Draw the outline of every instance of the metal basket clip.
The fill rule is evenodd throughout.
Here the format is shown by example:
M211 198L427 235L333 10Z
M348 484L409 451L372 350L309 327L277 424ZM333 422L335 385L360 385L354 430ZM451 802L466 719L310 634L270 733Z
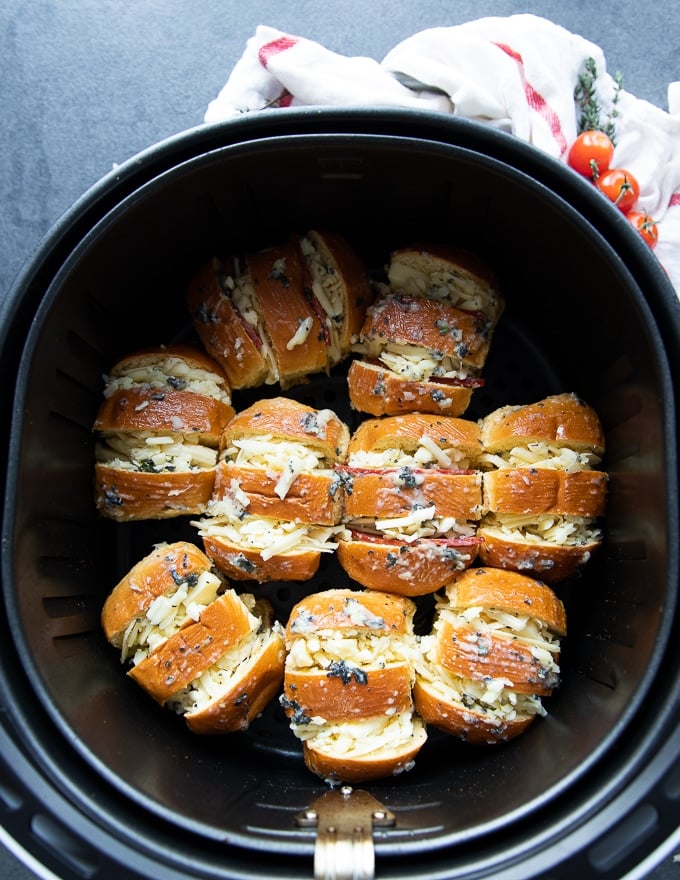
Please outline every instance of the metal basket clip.
M394 825L396 816L365 790L353 790L349 785L337 789L326 792L296 816L295 821L301 827L317 827L314 857L314 880L372 880L375 876L375 855L373 841L373 828Z

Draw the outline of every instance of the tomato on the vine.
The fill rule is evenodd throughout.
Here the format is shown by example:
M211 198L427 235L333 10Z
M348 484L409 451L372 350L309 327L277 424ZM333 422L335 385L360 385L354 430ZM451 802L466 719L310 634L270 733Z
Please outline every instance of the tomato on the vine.
M625 169L619 168L610 168L595 181L596 186L601 190L606 197L624 213L628 213L634 206L640 194L640 188L638 182L632 173Z
M630 211L626 216L641 235L643 239L652 249L656 246L658 239L658 226L656 221L648 214L644 212Z
M596 181L602 174L608 170L613 159L614 151L614 145L608 135L598 130L587 130L578 135L570 148L567 158L570 167L585 177Z

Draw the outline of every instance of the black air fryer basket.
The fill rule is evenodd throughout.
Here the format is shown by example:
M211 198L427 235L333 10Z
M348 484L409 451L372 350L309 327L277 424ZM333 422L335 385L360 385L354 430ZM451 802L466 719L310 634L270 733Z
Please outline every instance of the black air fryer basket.
M2 564L4 600L0 646L0 807L5 829L32 858L62 878L203 878L312 877L316 829L304 821L304 811L329 789L307 771L281 709L273 704L247 732L209 739L192 736L179 719L160 709L129 680L98 627L101 603L120 577L158 541L198 538L187 520L116 524L97 517L92 497L93 425L105 373L119 357L139 347L193 338L184 302L185 281L200 264L215 253L247 251L284 240L290 231L324 227L343 233L378 273L391 249L418 241L449 241L478 252L498 273L507 304L485 370L486 386L475 394L467 417L476 418L500 405L533 401L553 392L575 391L597 410L605 426L610 487L604 546L577 578L558 589L570 621L562 655L562 687L546 704L549 714L504 747L481 749L432 732L412 771L365 787L395 822L373 828L376 875L383 878L640 877L670 849L680 823L680 663L678 607L677 403L680 347L680 307L664 272L621 215L572 172L510 136L465 121L407 111L271 111L182 134L128 162L83 197L49 235L13 288L2 312L0 355L7 388L15 377L16 393L2 398L8 433ZM343 370L288 392L306 403L333 408L353 426ZM282 618L303 593L348 583L331 556L311 584L262 586Z

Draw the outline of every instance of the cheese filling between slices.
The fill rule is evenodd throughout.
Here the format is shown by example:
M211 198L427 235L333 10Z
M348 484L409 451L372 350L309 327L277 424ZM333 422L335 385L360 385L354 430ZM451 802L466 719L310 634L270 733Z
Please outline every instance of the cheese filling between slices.
M398 517L372 519L366 518L356 519L346 524L352 529L372 533L379 533L386 537L405 542L412 543L420 539L433 538L446 538L473 537L476 532L476 523L459 520L453 517L436 517L432 515L435 509L434 504L414 509L408 514Z
M462 270L447 269L443 268L427 272L395 259L390 264L388 273L391 289L434 300L443 301L457 308L472 311L482 311L493 320L498 314L499 304L497 295L493 288L481 279Z
M500 609L475 607L457 611L447 606L438 606L439 612L433 628L436 634L446 621L456 630L463 630L479 636L490 634L497 638L502 638L519 645L525 646L547 674L559 675L560 669L558 663L560 648L560 639L551 632L546 624L528 615L514 614Z
M357 666L384 667L392 663L414 662L416 649L413 639L403 637L396 641L394 637L389 635L370 635L361 631L351 630L329 630L318 630L306 638L302 637L294 638L288 647L287 666L291 669L326 669L335 661L341 661Z
M568 546L584 546L601 542L602 533L592 518L549 514L544 515L502 514L488 514L480 524L481 528L502 539L525 541L538 544L545 543Z
M377 351L375 342L371 341L365 344L360 342L352 349L375 357L391 371L403 378L415 381L425 381L438 378L463 379L474 374L474 370L465 365L466 347L461 341L459 348L460 356L455 358L442 352L413 345L394 343L381 344Z
M433 467L466 470L473 468L473 461L464 451L456 447L442 447L425 433L419 440L417 448L411 452L401 448L391 447L380 451L370 450L357 450L350 453L348 460L348 466L358 468L380 469L378 468L409 467L424 468ZM419 479L416 473L415 480Z
M337 549L337 544L330 540L342 530L343 526L324 527L311 524L302 524L261 516L252 516L244 512L240 518L234 517L231 502L211 501L208 507L208 516L193 523L199 530L199 536L225 540L241 549L258 551L261 558L265 561L277 555L286 553L323 552L332 552Z
M196 434L189 435L181 434L155 435L148 432L101 432L100 441L96 445L96 461L126 470L152 473L171 472L186 472L215 467L217 460L217 451L198 442L199 438Z
M133 619L124 632L121 649L121 662L123 663L131 657L135 665L190 621L198 621L204 608L214 601L222 583L216 575L208 571L203 571L198 574L192 573L179 580L177 588L169 595L160 595L151 602L144 615Z
M260 341L260 354L266 363L268 371L264 380L264 384L275 384L279 379L279 372L278 365L267 336L264 326L264 321L257 308L254 288L249 272L226 277L224 283L233 305L243 319L257 335Z
M279 498L284 499L297 477L302 473L319 469L326 463L322 452L302 443L291 441L276 441L271 434L254 437L240 438L232 440L230 447L223 452L222 457L236 465L261 468L278 476L275 492Z
M309 238L303 236L300 241L301 249L311 273L312 277L312 290L326 316L326 325L328 329L330 342L329 349L329 359L332 364L336 364L342 359L343 355L340 336L343 328L344 318L344 299L342 282L333 268L325 265L320 255Z
M173 696L167 705L180 715L198 713L209 707L212 702L217 701L230 689L237 680L247 675L248 668L254 666L272 638L272 632L281 632L280 625L275 622L271 631L258 630L259 621L255 620L255 627L245 637L226 651L220 658L184 689Z
M143 363L136 366L125 368L124 374L107 376L103 396L110 397L117 391L140 387L159 389L170 387L175 390L183 390L206 396L227 404L231 404L231 396L223 378L214 373L188 364L181 358L170 355L153 363Z
M571 473L583 470L589 470L598 465L601 459L593 453L587 451L579 452L568 447L539 441L530 443L525 446L516 446L508 451L496 453L486 452L479 457L480 464L499 469L529 467L554 469Z
M377 716L372 718L347 722L336 722L329 724L318 723L319 719L311 719L309 724L292 724L291 728L297 737L303 741L309 741L310 746L321 753L340 758L368 758L374 756L377 760L382 755L388 756L414 743L423 736L423 725L420 719L411 712L407 711L390 716ZM409 765L403 769L411 769Z
M507 679L492 679L477 681L456 676L439 666L426 660L418 666L418 674L427 684L429 689L445 702L457 704L463 714L466 709L472 712L483 714L490 723L495 723L501 726L518 718L534 715L545 716L547 713L539 697L513 691ZM475 724L475 718L471 715L470 723Z

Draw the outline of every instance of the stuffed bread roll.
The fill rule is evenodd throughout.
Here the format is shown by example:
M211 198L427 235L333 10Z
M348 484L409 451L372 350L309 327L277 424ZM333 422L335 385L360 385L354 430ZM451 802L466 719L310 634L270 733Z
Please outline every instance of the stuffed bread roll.
M248 595L240 599L254 618L251 627L238 638L227 638L224 642L226 649L216 658L217 650L206 654L204 663L195 664L198 674L180 690L175 690L166 705L182 716L189 729L194 733L206 735L217 735L246 729L280 691L283 679L285 656L285 646L282 626L272 619L272 608L266 600L255 601ZM235 625L232 636L240 631ZM237 619L242 616L239 610Z
M271 352L276 379L284 390L316 373L326 371L328 364L328 354L321 322L305 295L303 261L295 240L291 238L288 242L265 249L249 255L247 261L253 288L253 303L267 339Z
M312 772L330 781L359 782L394 774L410 768L426 737L424 725L414 714L411 692L414 679L415 639L413 632L414 605L410 600L385 594L341 589L332 589L306 597L293 608L286 629L286 661L283 693L280 699L295 735L302 741L305 762Z
M470 565L477 555L476 522L482 514L481 474L471 467L480 454L479 428L474 422L419 413L364 421L350 440L347 465L339 469L344 482L346 532L341 533L337 557L347 574L365 587L413 596L436 592L457 571Z
M235 479L249 500L248 510L250 514L324 525L337 525L342 517L342 495L339 477L334 471L334 465L345 460L349 438L349 428L330 410L317 410L287 398L277 397L259 401L241 412L230 421L223 434L214 494L214 499L222 498L224 487L230 487Z
M261 400L233 418L225 430L222 441L222 460L218 467L214 491L203 520L197 523L206 551L219 569L234 579L264 582L275 580L308 580L317 572L322 552L333 552L337 548L332 539L341 528L342 504L342 484L332 465L345 458L349 435L346 425L329 410L317 410L283 397Z
M101 624L107 640L121 652L121 662L144 657L185 626L198 618L202 610L213 602L225 586L224 580L215 573L211 560L196 546L184 540L168 544L160 544L133 566L108 595L101 612Z
M233 389L245 389L276 381L275 368L260 316L255 306L252 282L245 260L233 258L214 258L200 267L189 283L187 291L187 304L194 328L207 352L222 367Z
M417 247L409 247L396 250L391 253L387 269L390 289L445 302L454 307L471 312L481 312L495 327L503 311L504 304L496 277L488 265L475 254L450 245L438 243Z
M486 514L480 524L480 558L485 564L512 569L555 583L571 576L589 560L603 539L597 521L605 512L608 476L595 468L604 452L604 433L595 411L572 393L549 396L533 405L503 407L481 420L480 427L485 452L481 459L485 466L495 468L484 474L484 495Z
M219 366L201 351L189 346L170 346L135 353L119 361L107 376L103 399L93 426L97 436L95 474L95 498L97 509L102 515L119 521L171 517L203 511L212 491L219 439L226 424L233 415L229 385Z
M305 235L299 237L299 245L304 261L306 272L305 290L310 301L321 322L328 351L328 366L333 367L349 355L353 339L360 331L366 311L371 299L371 292L365 266L358 254L341 235L327 230L309 230Z
M462 573L452 580L438 600L431 635L421 639L422 663L418 666L414 695L417 710L427 723L474 743L496 743L516 737L539 715L546 715L541 698L551 694L559 682L560 638L566 634L566 617L562 603L545 584L517 573L488 568L475 568Z
M467 410L474 390L485 385L481 377L425 379L410 379L392 370L378 360L363 359L351 361L347 378L350 401L355 409L373 416L389 416L415 412L459 416Z
M376 415L393 415L403 412L441 412L454 416L461 415L469 405L473 390L483 384L481 374L504 303L492 272L476 257L459 249L441 245L400 249L392 253L387 268L388 284L368 311L354 350L362 356L351 368L348 379L350 401L357 410Z
M313 577L319 567L322 553L333 553L337 547L335 536L343 529L342 525L324 526L249 513L250 498L242 489L237 480L220 483L220 496L209 501L204 518L192 522L203 542L204 550L219 570L233 580L251 580L263 583L274 581L305 581Z
M483 367L490 345L488 320L482 315L457 309L442 302L401 293L387 293L380 296L369 306L358 340L353 346L353 351L379 361L394 372L408 379L417 380L444 378L465 378L468 374L475 375Z

